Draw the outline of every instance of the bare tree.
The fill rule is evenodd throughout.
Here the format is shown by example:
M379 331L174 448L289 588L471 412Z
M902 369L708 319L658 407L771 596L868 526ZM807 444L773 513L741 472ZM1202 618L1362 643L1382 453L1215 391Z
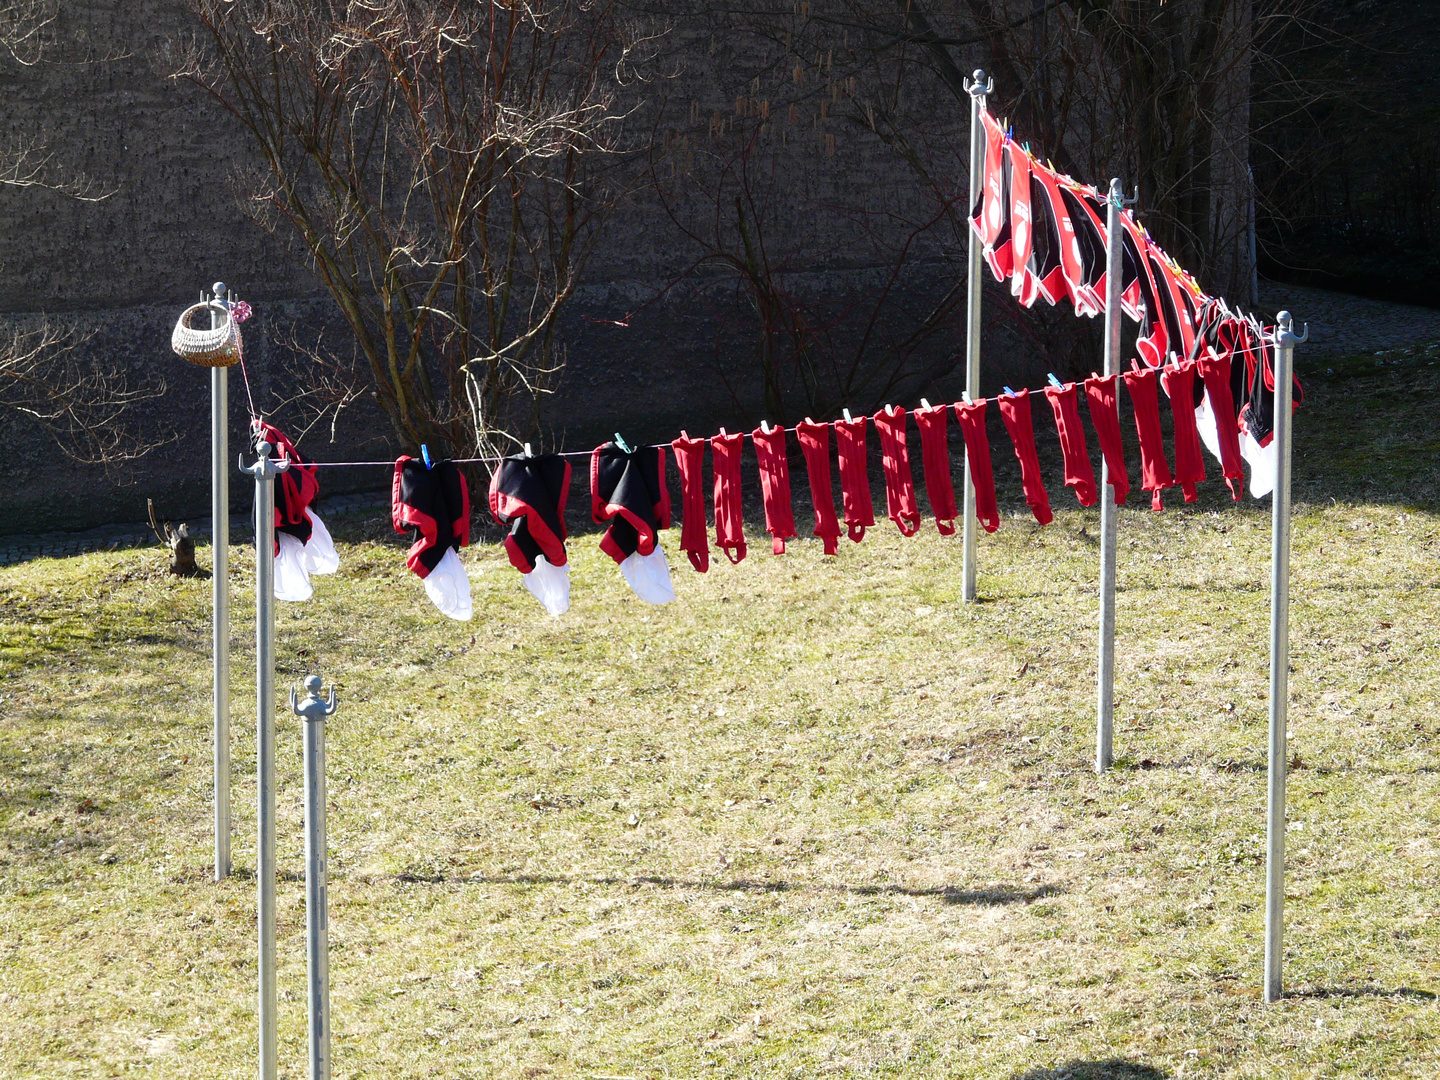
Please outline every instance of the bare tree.
M156 375L137 381L121 364L100 358L91 348L96 333L76 320L41 317L0 320L0 409L24 413L40 423L68 456L84 462L112 465L141 456L166 439L136 420L131 407L164 394L166 384ZM112 193L77 171L56 167L43 136L32 136L0 146L0 187L15 189L45 189L73 199L98 202ZM0 0L0 74L15 75L57 58L53 31L57 15L56 6L48 0Z
M329 387L328 406L338 410L362 388L379 405L402 444L438 444L459 455L493 452L538 431L539 404L564 361L558 319L626 182L613 166L625 158L619 98L634 65L638 35L622 21L613 0L462 4L448 0L375 0L365 4L275 0L187 0L203 31L177 75L204 89L237 119L259 153L260 168L240 179L243 196L259 221L297 249L332 295L358 343L359 365L317 354L314 387Z

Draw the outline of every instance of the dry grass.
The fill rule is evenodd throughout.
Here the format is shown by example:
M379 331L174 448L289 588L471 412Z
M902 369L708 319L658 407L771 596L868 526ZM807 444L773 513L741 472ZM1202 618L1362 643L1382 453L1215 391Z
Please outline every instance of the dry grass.
M1294 574L1291 820L1285 1001L1260 1004L1269 505L1229 506L1211 484L1199 509L1122 515L1115 771L1093 776L1096 516L1068 509L1045 531L1014 515L981 545L981 604L959 604L959 539L901 539L888 524L829 561L809 542L695 576L671 548L680 601L661 610L637 602L589 535L572 542L575 608L560 621L546 618L493 545L468 553L478 618L466 627L437 616L376 521L336 521L345 566L308 607L280 607L281 681L315 669L341 684L342 708L330 727L334 1052L336 1077L1184 1077L1434 1076L1440 1067L1437 853L1437 450L1430 407L1438 382L1422 357L1397 372L1357 363L1313 384L1299 431ZM242 556L236 600L236 878L210 883L208 584L168 580L154 551L35 561L0 574L0 1071L9 1076L251 1077L254 1067L253 736L248 722L250 575ZM282 715L280 920L283 1075L304 1074L304 985L299 730ZM1358 392L1383 429L1352 424L1347 403Z

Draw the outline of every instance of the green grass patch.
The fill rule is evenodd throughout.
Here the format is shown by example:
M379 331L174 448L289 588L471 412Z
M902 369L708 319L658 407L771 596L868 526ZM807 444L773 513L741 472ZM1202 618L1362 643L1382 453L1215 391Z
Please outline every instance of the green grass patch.
M1429 404L1440 387L1423 349L1409 365L1355 362L1312 374L1297 425L1292 627L1290 829L1284 1002L1260 1004L1270 528L1268 503L1233 506L1212 482L1198 507L1120 515L1115 770L1092 775L1098 523L1057 488L1057 523L1036 531L1013 501L1000 533L980 539L980 604L961 605L959 538L900 538L886 524L828 561L809 540L694 576L667 537L680 600L661 610L636 601L589 533L572 541L574 608L549 620L492 543L467 551L477 618L461 626L433 611L378 514L333 522L344 565L308 605L278 607L279 685L316 670L339 685L342 704L329 733L333 1025L336 1077L1195 1077L1432 1076L1440 1066L1440 918L1434 883L1440 846L1437 450ZM0 570L0 1071L15 1076L250 1077L255 1069L253 563L236 551L234 633L236 876L211 883L209 583L171 580L157 551L47 559ZM281 1062L287 1076L303 1073L305 1033L300 731L282 707L279 728Z

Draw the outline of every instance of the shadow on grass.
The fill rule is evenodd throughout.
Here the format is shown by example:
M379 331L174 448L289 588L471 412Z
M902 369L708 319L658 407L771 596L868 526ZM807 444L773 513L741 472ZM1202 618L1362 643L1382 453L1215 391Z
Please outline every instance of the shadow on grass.
M1102 1061L1090 1061L1074 1060L1058 1066L1028 1070L1023 1073L1015 1074L1012 1080L1164 1080L1171 1075L1155 1067L1121 1059L1111 1059Z
M1388 988L1372 986L1359 986L1357 987L1315 987L1285 992L1282 996L1286 998L1301 999L1352 999L1367 998L1410 999L1420 1001L1432 1001L1437 999L1437 992L1409 987Z
M1063 890L1059 886L1046 884L1028 890L1005 885L974 889L961 889L957 887L911 888L893 885L834 886L775 881L756 881L745 879L726 881L696 881L657 876L585 878L537 875L496 876L476 875L454 876L401 872L393 877L399 883L422 884L574 885L578 884L639 886L646 885L678 889L735 892L780 893L792 891L842 891L865 896L896 895L937 898L948 904L986 906L1032 902L1060 894Z

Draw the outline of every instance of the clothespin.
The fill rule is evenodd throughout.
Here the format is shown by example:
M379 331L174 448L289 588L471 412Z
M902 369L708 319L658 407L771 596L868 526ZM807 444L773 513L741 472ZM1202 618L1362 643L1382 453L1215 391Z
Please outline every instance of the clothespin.
M763 433L767 435L770 433L771 429L768 420L762 419L760 426Z
M422 444L421 449L423 462L427 470L433 469L433 464L428 449L428 445Z
M523 445L523 456L527 458L533 457L533 453L531 443L525 442Z
M929 410L931 406L927 398L923 397L919 400L921 401L921 408Z
M962 401L966 404L971 404L972 400L970 395L968 391L962 391Z
M681 438L685 440L689 440L688 432L686 429L682 429L681 434Z
M852 422L852 418L849 408L844 408L846 409L842 409L843 417L846 422Z
M1064 389L1064 384L1052 373L1048 373L1048 380L1051 385L1058 389Z
M891 416L895 416L895 408L892 404L887 403L884 408L887 415Z
M613 437L615 443L620 450L628 455L634 452L624 439L620 433L616 432Z
M1016 396L1015 392L1012 388L1007 385L1003 386L1004 394L1008 396Z

